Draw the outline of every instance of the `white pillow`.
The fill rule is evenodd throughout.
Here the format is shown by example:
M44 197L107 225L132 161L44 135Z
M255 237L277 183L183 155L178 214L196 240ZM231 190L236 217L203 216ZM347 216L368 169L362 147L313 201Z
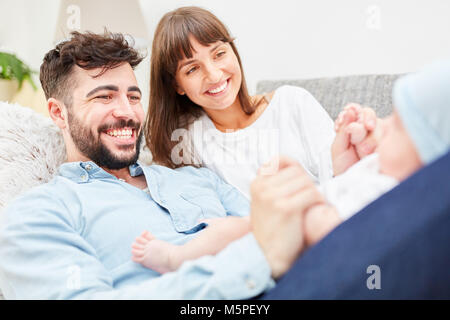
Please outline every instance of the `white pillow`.
M12 200L18 195L35 186L49 181L56 172L58 167L66 158L65 148L61 133L51 120L41 115L29 108L23 107L17 104L10 104L6 102L0 102L0 214L5 205ZM0 301L3 297L0 291Z
M48 118L36 112L29 108L23 107L17 104L12 104L5 102L0 102L0 212L5 205L18 195L35 186L49 181L57 171L58 166L66 159L65 147L61 133L58 127Z

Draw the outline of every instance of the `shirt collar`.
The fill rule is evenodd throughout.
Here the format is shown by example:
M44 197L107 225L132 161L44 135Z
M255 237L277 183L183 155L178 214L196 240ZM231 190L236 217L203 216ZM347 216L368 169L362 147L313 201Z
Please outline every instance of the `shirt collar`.
M84 162L78 161L80 162L71 162L63 163L59 168L59 175L67 178L77 183L85 183L91 180L104 178L117 179L117 178L104 170L92 161L88 161ZM139 176L143 174L143 169L139 163L135 163L129 166L130 175L134 177Z

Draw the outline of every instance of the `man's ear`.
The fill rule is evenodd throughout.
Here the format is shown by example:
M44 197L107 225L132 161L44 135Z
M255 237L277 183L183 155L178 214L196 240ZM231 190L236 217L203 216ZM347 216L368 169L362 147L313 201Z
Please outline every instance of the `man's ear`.
M58 100L54 98L49 98L47 102L49 114L51 118L54 122L60 129L64 129L66 126L66 115L64 111L65 110L65 106L62 101Z

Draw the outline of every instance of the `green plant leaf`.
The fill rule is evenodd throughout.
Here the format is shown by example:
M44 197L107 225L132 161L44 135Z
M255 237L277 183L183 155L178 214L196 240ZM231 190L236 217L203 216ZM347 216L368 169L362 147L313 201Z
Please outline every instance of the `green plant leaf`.
M19 84L19 89L22 87L23 81L27 80L32 86L36 90L37 88L32 79L32 75L34 72L22 61L15 56L15 55L3 52L0 52L0 78L10 80L16 79Z

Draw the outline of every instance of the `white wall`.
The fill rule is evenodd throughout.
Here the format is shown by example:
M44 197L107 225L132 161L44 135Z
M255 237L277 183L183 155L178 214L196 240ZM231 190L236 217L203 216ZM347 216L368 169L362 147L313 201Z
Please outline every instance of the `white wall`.
M237 39L236 43L244 64L245 73L250 89L254 91L257 81L264 79L290 79L370 73L396 73L412 71L439 57L450 57L450 0L257 0L229 0L225 1L213 0L141 0L141 5L149 21L149 31L152 36L158 19L167 11L183 5L196 5L209 9L225 22L231 32Z
M0 49L15 53L18 57L31 66L34 70L38 71L45 53L53 47L53 40L59 6L59 0L42 0L38 1L28 0L0 0L0 10L1 14L0 25Z
M412 71L438 57L450 57L450 0L259 0L139 0L147 21L149 33L152 37L157 23L165 12L183 5L197 5L209 9L224 21L234 36L242 58L250 91L254 92L257 81L264 79L288 79L371 73L395 73ZM14 51L37 71L45 53L53 46L53 39L59 0L0 0L0 10L2 17L0 24L0 46ZM147 83L140 84L145 91Z

